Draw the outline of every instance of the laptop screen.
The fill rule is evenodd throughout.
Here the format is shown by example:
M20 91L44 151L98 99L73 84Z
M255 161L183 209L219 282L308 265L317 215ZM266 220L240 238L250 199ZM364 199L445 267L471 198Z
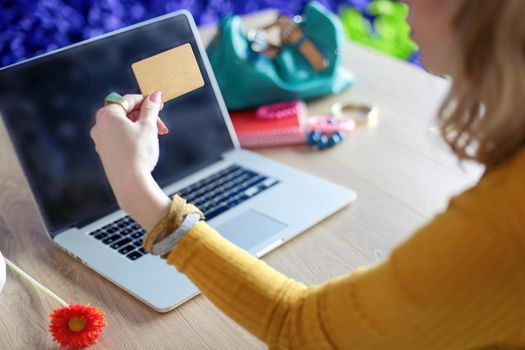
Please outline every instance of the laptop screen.
M170 131L168 135L160 136L160 158L153 175L161 186L165 186L195 171L220 159L223 152L234 148L226 123L194 37L187 16L176 15L122 32L0 70L0 111L48 230L52 234L71 226L81 226L112 212L118 208L90 136L95 114L108 93L114 91L121 93L140 93L131 68L131 64L145 58L189 42L196 57L205 82L204 86L187 94L167 102L160 114Z

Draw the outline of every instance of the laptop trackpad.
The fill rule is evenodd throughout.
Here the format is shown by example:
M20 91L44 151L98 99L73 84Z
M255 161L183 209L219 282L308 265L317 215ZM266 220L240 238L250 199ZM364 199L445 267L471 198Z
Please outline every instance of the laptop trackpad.
M216 228L219 233L231 242L240 247L246 250L248 250L261 243L277 233L287 227L287 225L253 209L251 209L242 213L220 225Z

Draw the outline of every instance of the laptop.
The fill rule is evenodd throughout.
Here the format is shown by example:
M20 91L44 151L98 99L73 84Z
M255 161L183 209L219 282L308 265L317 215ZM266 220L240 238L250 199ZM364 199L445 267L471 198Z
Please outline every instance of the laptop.
M156 310L163 312L171 310L198 294L198 289L183 275L158 257L146 253L142 247L143 229L118 207L89 134L96 112L109 92L140 93L131 69L131 63L189 42L195 55L204 80L204 86L166 103L161 114L171 133L160 137L160 158L153 175L167 195L179 194L198 206L204 212L208 223L227 239L257 257L261 257L311 226L354 201L357 195L353 191L240 148L194 21L188 11L178 11L0 69L0 113L29 185L46 231L57 245L72 256Z

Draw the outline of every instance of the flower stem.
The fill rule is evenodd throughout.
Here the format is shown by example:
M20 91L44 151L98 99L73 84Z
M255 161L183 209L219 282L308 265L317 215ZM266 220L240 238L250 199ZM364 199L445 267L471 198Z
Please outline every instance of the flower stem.
M7 265L13 271L33 286L46 294L64 306L69 306L69 304L62 299L53 292L44 286L29 275L8 259L4 257Z

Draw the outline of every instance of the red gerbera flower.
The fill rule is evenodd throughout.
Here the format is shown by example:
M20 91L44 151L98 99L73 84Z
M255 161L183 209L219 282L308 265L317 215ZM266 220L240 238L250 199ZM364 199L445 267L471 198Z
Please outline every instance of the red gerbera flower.
M49 315L51 319L49 326L49 331L51 332L53 339L63 347L70 347L76 349L86 347L95 343L102 333L102 329L106 324L104 320L104 314L98 309L88 305L71 304L55 310Z

